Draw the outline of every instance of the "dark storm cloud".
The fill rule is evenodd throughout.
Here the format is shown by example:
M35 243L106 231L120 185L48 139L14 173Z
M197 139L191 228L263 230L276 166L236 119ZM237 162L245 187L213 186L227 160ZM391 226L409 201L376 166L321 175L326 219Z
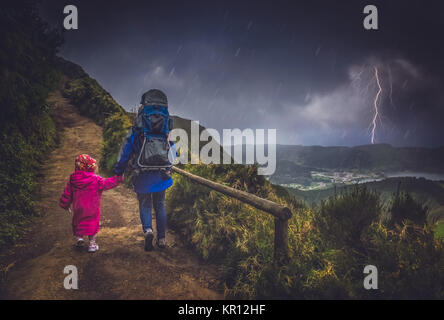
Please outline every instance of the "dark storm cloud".
M444 22L444 7L437 1L414 2L402 1L371 2L378 6L380 31L365 31L362 26L364 1L308 1L238 2L217 1L157 2L117 1L112 3L101 1L69 1L79 8L79 30L65 32L66 42L61 51L63 56L82 65L87 72L104 86L120 104L129 109L137 104L142 93L153 86L162 89L168 94L172 113L185 117L199 120L206 126L220 130L224 128L278 128L278 142L294 144L351 145L369 143L369 125L373 114L372 103L377 89L374 77L374 65L380 72L383 91L381 95L381 117L376 134L376 141L402 145L442 145L443 90L444 48L441 40ZM42 15L57 26L61 27L63 4L59 1L42 1Z

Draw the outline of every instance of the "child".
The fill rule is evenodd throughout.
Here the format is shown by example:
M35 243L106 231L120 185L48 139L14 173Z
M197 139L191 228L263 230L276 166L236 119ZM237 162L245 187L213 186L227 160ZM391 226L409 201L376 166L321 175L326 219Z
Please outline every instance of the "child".
M115 176L105 179L95 174L97 168L97 164L96 160L86 154L80 154L75 161L75 172L71 174L59 203L61 207L71 212L70 205L73 204L73 219L72 221L73 233L77 238L77 246L81 248L84 244L83 236L88 236L90 241L89 244L88 252L96 252L99 248L95 240L95 236L99 230L100 208L101 195L103 191L117 187L123 180L123 176Z

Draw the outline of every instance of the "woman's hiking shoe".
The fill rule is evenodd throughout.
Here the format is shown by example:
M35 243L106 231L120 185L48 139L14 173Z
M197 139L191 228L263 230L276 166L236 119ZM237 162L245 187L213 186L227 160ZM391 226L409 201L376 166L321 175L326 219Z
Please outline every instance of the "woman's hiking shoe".
M157 243L158 247L163 249L164 248L166 247L166 240L165 238L161 238L159 239L158 239Z
M153 231L152 229L148 229L145 233L145 248L144 246L145 251L152 251L153 249L153 240L154 236Z
M80 248L84 246L85 242L83 238L78 237L76 241L76 247Z
M91 242L89 243L88 252L93 253L99 250L99 247L96 242Z

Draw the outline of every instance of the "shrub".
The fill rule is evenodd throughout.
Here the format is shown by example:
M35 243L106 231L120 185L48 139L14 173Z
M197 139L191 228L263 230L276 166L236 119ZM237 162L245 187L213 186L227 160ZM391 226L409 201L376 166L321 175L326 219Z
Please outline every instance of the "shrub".
M37 187L36 180L39 167L45 153L55 145L55 126L45 101L50 91L58 85L60 74L55 64L57 49L62 41L60 35L49 29L47 24L41 21L37 14L37 9L29 2L24 3L9 4L0 11L0 36L2 43L0 50L0 104L2 108L0 115L0 174L0 250L19 238L21 227L27 218L37 213L34 202Z
M275 186L256 174L254 166L222 165L187 165L185 169L205 178L252 192L290 207L294 215L289 221L289 244L290 262L282 268L273 263L273 239L274 229L273 218L269 215L195 183L180 175L174 175L175 185L167 191L169 223L196 251L205 260L221 265L221 275L226 287L225 294L227 298L260 299L373 299L402 298L443 298L443 272L443 242L435 239L428 227L416 225L412 222L391 229L378 221L382 208L379 194L360 187L353 188L340 195L332 197L318 208L306 208ZM363 289L364 265L374 264L380 272L379 290L367 290Z
M417 224L423 225L426 221L428 209L427 206L424 206L414 199L409 193L402 192L398 195L394 195L391 202L391 206L389 211L391 215L391 224L402 224L405 220L409 220Z
M357 186L341 195L332 197L327 201L322 203L320 209L320 218L318 222L321 228L321 232L325 234L335 245L344 246L357 246L360 242L361 235L365 228L380 215L381 207L379 196L376 192L370 191L363 187Z
M406 221L401 225L397 225L391 230L381 223L373 223L368 231L365 242L368 255L367 260L378 267L379 273L379 296L387 299L444 299L444 275L442 271L444 266L444 249L443 242L434 238L433 231L427 226L415 224L411 221Z

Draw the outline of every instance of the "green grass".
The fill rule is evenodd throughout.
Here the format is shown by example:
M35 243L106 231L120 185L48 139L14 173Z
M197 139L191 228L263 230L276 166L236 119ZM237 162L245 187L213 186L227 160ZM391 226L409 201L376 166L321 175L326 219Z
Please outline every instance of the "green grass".
M68 76L71 76L70 80L66 83L65 94L75 106L81 114L90 118L98 124L103 127L103 132L104 146L101 167L105 173L111 173L113 165L116 163L119 150L131 125L131 119L127 112L113 99L111 95L100 86L97 81L89 77L79 66L67 61L63 61L63 69Z
M434 234L437 239L441 239L444 240L444 223L440 222L442 223L437 224L434 230Z
M283 268L276 266L273 261L273 245L274 223L270 215L199 185L193 183L184 177L175 174L175 183L167 192L169 223L203 259L220 265L223 271L221 275L226 287L225 294L227 298L260 299L343 299L444 298L444 275L441 270L444 263L443 241L433 238L433 231L425 225L424 207L405 194L392 201L392 205L387 210L397 218L393 223L383 224L380 218L384 211L379 194L361 187L353 188L326 201L317 207L304 207L281 188L272 185L256 173L254 167L230 165L186 165L186 170L209 179L244 190L283 204L291 208L293 215L289 222L289 244L290 262ZM362 287L363 265L374 264L379 269L380 291L367 291ZM402 218L403 212L417 220L418 224Z
M0 104L2 108L0 116L0 184L0 251L16 241L19 237L26 221L31 217L38 214L35 204L35 200L38 189L38 174L42 161L46 158L46 154L56 143L56 129L46 102L49 92L59 84L60 74L56 64L56 51L62 40L58 34L48 29L47 25L39 19L33 6L28 2L24 4L10 4L0 11L0 20L2 24L0 31L0 36L2 43L0 50Z

